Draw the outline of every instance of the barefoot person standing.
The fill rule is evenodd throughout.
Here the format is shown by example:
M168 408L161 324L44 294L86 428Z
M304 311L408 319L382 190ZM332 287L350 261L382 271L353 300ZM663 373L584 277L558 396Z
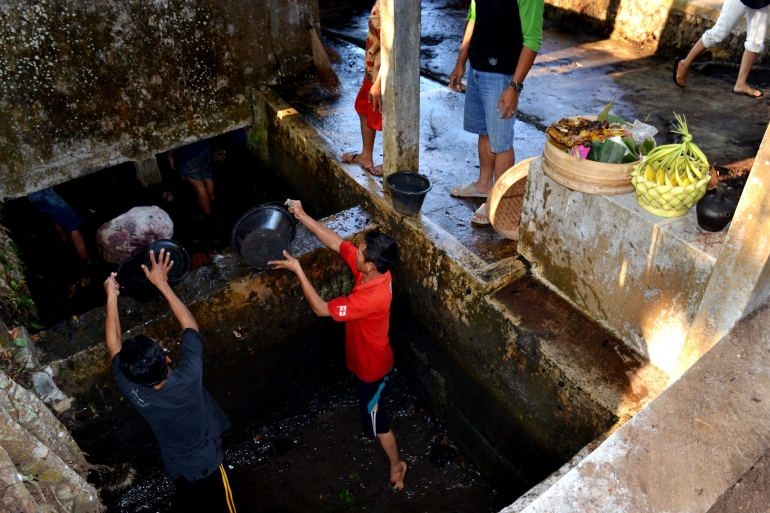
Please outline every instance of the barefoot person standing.
M382 101L380 69L380 0L376 0L370 14L366 44L365 63L365 73L363 83L355 101L355 109L359 116L363 145L361 153L345 152L341 158L343 162L354 163L375 176L383 176L382 164L375 166L373 160L373 150L377 131L382 131Z
M141 335L122 341L118 306L119 286L114 272L103 283L107 294L106 344L120 389L153 430L160 449L165 471L174 479L176 490L171 510L177 512L197 511L235 513L236 509L227 474L222 462L224 457L220 436L230 425L224 413L203 387L203 345L196 320L167 283L168 272L174 264L162 248L157 259L150 251L151 269L142 266L148 280L157 287L168 303L172 312L184 331L181 338L181 358L179 364L172 369L163 348L151 338Z
M336 298L326 302L321 298L307 278L297 259L284 251L285 260L268 262L277 269L286 269L294 273L298 278L303 292L315 314L322 317L331 317L336 321L345 323L346 365L354 373L363 430L366 436L378 438L390 462L390 482L394 489L401 490L404 486L404 476L407 469L406 463L400 460L394 434L390 427L381 395L387 384L394 360L388 336L390 306L392 298L392 286L390 270L398 259L398 246L392 237L377 230L368 230L358 247L344 240L337 234L308 216L299 201L288 199L289 211L328 247L337 252L350 267L355 279L355 285L349 296Z

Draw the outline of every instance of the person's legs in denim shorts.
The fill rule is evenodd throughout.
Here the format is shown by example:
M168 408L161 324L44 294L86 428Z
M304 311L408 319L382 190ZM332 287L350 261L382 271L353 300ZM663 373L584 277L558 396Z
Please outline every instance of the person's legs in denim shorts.
M514 136L515 114L508 119L501 119L501 112L497 110L501 96L508 86L511 76L502 74L478 71L470 68L465 100L464 119L464 130L479 135L478 147L479 161L479 181L456 187L452 190L452 194L459 197L486 194L491 190L496 177L512 166L514 162L513 142ZM484 204L472 217L473 222L481 224L489 224Z
M210 214L212 206L211 204L215 199L215 191L211 158L211 152L208 148L196 156L180 166L180 175L190 183L195 191L202 211L206 214Z

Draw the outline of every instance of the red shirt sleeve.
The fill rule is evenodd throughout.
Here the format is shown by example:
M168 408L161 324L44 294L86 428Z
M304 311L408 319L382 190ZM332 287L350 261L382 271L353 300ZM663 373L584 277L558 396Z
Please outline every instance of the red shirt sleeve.
M350 321L364 319L372 315L374 311L365 294L353 292L350 296L344 296L336 298L328 302L328 307L330 315L335 321L340 322Z
M342 241L340 248L339 253L343 260L348 264L352 271L355 279L355 283L357 283L359 279L361 274L358 270L356 266L357 256L357 247L347 241Z

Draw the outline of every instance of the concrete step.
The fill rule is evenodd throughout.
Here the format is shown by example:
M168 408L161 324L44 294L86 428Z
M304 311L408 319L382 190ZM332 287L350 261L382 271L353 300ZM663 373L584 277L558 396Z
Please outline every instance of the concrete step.
M531 276L526 276L501 289L491 298L491 302L496 303L516 327L520 335L516 345L509 346L506 356L520 369L530 369L534 372L544 372L548 369L562 377L558 382L559 394L566 398L572 395L586 395L606 410L607 414L616 416L618 425L622 425L665 389L669 379L665 372L653 366L607 330L583 315L565 300Z

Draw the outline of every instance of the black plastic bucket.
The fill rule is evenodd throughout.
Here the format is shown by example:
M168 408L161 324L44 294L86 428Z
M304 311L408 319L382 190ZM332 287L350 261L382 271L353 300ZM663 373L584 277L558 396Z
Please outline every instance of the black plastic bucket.
M161 239L149 245L122 262L118 268L117 279L122 293L140 300L150 299L160 295L158 290L146 277L141 267L144 263L151 270L150 252L152 250L157 261L161 248L172 255L170 259L174 264L168 275L168 284L173 285L182 281L187 277L190 271L190 259L184 247L179 243L170 239Z
M232 246L246 261L253 268L265 270L270 269L267 263L272 260L284 260L283 252L293 240L296 233L296 221L285 206L280 204L271 203L254 208L242 216L235 224L232 231L231 240Z
M426 195L431 190L432 185L429 179L424 175L412 172L397 172L388 176L386 180L391 192L393 206L396 212L405 215L416 215L420 210Z

